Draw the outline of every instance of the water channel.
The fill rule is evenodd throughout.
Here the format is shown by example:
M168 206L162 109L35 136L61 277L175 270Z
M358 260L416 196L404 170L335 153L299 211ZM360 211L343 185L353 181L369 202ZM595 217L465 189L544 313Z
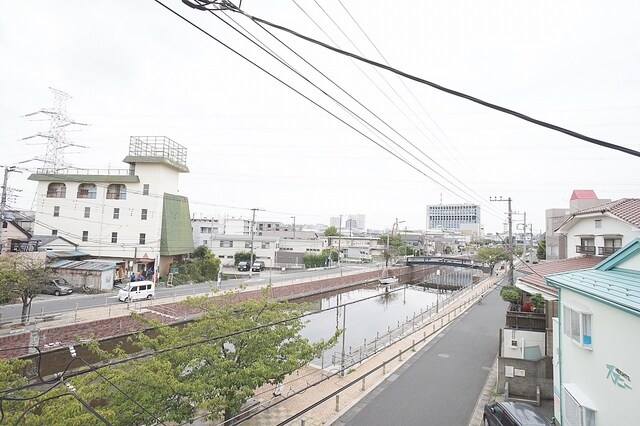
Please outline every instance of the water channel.
M308 322L301 334L312 342L316 342L321 339L328 339L339 328L344 328L344 351L347 355L347 365L364 358L364 353L376 352L407 331L436 312L450 298L454 296L452 292L445 292L409 284L405 285L382 286L375 283L361 288L310 300L311 310L319 313L308 316ZM339 337L338 342L312 363L318 367L332 369L342 364L343 336ZM471 271L457 271L449 277L448 284L455 283L463 288L473 285L474 280ZM433 277L432 283L441 278L444 285L446 277Z

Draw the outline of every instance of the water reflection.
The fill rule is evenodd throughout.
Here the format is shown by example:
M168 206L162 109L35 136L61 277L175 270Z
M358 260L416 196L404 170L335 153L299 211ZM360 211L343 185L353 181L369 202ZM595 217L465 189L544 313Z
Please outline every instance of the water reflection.
M397 327L409 319L419 315L435 305L438 296L436 292L426 291L421 288L408 286L390 287L387 291L386 287L371 286L325 297L320 300L320 306L323 311L309 317L309 321L301 334L313 341L331 336L337 328L341 328L343 323L344 307L335 308L342 304L346 304L345 329L345 353L365 343L365 339L369 342ZM324 354L324 361L317 360L316 362L325 366L331 364L331 359L334 354L338 357L342 350L342 338L340 342ZM440 294L441 301L446 295Z

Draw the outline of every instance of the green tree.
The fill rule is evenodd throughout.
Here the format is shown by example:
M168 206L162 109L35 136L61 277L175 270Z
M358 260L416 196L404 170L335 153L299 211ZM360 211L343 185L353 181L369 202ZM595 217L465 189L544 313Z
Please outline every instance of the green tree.
M542 295L540 293L536 293L532 295L531 294L530 300L531 304L535 307L533 308L540 309L545 307L546 302Z
M237 266L239 262L244 261L249 262L251 258L251 253L242 251L243 252L238 252L234 254L234 265L236 265ZM255 260L256 255L254 254L252 259L250 263L251 263L252 265Z
M322 267L326 266L327 255L309 254L305 254L303 258L303 263L304 261L305 268L315 268Z
M139 334L138 343L144 350L158 353L142 359L108 367L70 379L80 397L87 401L112 424L140 425L157 424L158 419L165 423L187 423L203 410L207 410L211 420L223 419L228 420L238 413L242 405L262 385L280 383L287 376L317 357L321 351L336 344L338 332L325 341L312 343L299 335L305 323L301 316L304 312L304 305L262 299L227 304L223 298L202 298L190 299L187 304L205 311L199 318L180 327L166 327L155 321L135 316L158 330L155 337ZM45 402L41 409L28 414L25 424L58 424L65 418L66 424L91 425L100 423L78 404L65 398ZM53 394L42 395L40 400Z
M29 255L25 254L4 258L0 258L0 295L0 299L5 299L15 297L19 297L22 303L21 322L26 325L29 319L29 312L33 300L40 292L44 283L50 278L50 272L45 269L45 262Z
M476 251L476 258L480 261L489 265L490 270L490 274L493 274L494 268L496 264L500 261L507 260L508 256L507 251L502 247L480 246Z
M335 250L331 248L332 249L325 249L321 252L323 257L328 258L330 257L332 262L337 262L338 260L338 252Z
M185 282L190 281L199 282L211 280L215 280L220 270L220 260L205 246L199 246L193 252L190 259L180 266L178 275L174 278L174 282Z
M325 229L324 234L326 236L338 236L340 235L337 228L334 226L329 226L329 227Z
M546 259L546 239L542 239L544 240L539 240L537 244L537 248L536 255L539 260L543 260Z
M513 285L509 285L503 287L500 292L500 296L501 296L503 300L512 303L517 303L520 301L521 291L520 289Z

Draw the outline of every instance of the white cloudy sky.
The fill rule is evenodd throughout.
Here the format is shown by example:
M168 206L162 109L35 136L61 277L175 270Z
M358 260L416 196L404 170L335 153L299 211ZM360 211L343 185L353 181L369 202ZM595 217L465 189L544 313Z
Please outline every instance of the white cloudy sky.
M177 0L164 0L166 4L214 36L370 137L366 138L151 0L94 2L69 0L61 2L37 1L1 3L0 14L0 166L44 155L45 145L25 145L39 140L19 140L49 128L47 121L30 121L23 115L54 105L49 86L69 93L68 115L90 126L67 136L88 149L69 149L65 160L81 168L123 168L130 135L165 135L187 147L190 173L181 177L181 193L190 198L192 214L249 216L248 208L261 208L258 219L327 224L331 215L365 213L368 227L387 228L398 218L409 228L424 228L426 204L470 202L482 204L486 232L501 230L507 203L490 203L490 196L512 197L514 210L526 213L535 230L544 229L544 209L567 206L572 189L594 189L601 198L639 197L638 157L604 148L548 130L362 64L270 28L270 32L340 86L335 87L256 24L238 14L219 14L232 25L241 25L304 75L390 138L379 137L319 91L252 44L212 14L193 10ZM519 1L454 0L399 2L352 0L243 0L243 11L383 63L379 51L393 67L439 84L612 143L640 150L640 3L631 0ZM12 206L30 208L36 185L25 180L26 174L11 174L10 186L22 189ZM414 169L377 145L405 158ZM348 96L346 92L373 112L381 121ZM37 161L22 166L38 167Z

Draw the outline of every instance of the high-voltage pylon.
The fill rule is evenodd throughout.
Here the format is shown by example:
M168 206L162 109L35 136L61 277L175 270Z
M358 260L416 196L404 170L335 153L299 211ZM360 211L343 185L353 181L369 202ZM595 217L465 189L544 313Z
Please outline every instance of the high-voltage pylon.
M50 127L48 132L39 132L35 135L30 136L22 139L24 140L36 137L42 137L47 139L47 146L45 158L41 159L44 163L45 173L55 173L68 167L64 159L64 149L73 146L87 148L84 146L72 143L67 139L66 135L67 127L71 125L85 125L85 124L74 121L68 117L66 110L67 101L72 97L65 92L50 87L54 97L54 107L50 109L44 109L24 115L28 117L40 114L45 114L50 117Z

